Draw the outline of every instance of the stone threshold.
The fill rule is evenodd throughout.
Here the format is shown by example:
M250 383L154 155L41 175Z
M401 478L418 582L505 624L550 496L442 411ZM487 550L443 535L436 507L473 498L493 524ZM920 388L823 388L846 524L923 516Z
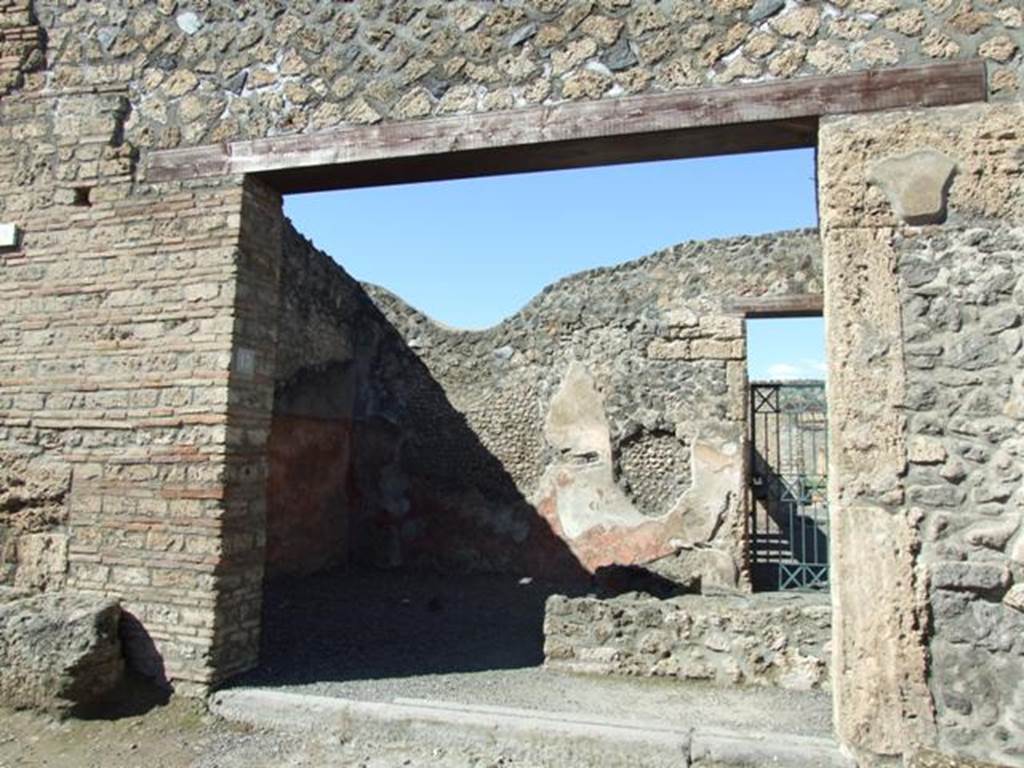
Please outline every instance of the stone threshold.
M792 768L855 768L855 761L843 754L832 739L764 732L738 731L703 726L687 727L646 720L630 720L591 715L398 697L389 702L374 702L252 688L241 688L214 692L208 703L211 712L222 719L255 727L332 733L340 738L375 738L404 739L443 747L480 745L500 748L516 758L554 766L559 765L650 768L731 766L757 768L767 765L782 765Z

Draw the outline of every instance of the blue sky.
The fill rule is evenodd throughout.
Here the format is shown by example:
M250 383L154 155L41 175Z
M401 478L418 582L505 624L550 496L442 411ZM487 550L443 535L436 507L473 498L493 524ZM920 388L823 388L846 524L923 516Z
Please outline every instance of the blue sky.
M590 268L624 262L685 240L764 232L816 225L813 150L794 150L788 151L503 176L288 196L284 209L296 226L358 279L383 285L438 321L459 328L485 328L516 312L545 286L569 274ZM820 376L824 354L820 320L774 321L750 323L751 376L782 378Z

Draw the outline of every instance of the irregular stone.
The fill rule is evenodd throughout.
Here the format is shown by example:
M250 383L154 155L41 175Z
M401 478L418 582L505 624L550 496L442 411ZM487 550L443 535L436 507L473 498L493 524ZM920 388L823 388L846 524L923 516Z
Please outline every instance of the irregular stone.
M999 307L985 315L982 324L986 331L993 334L1017 327L1021 322L1021 316L1020 312L1016 307L1010 306Z
M798 43L789 46L771 57L768 62L768 71L775 77L783 78L793 76L800 68L806 59L807 51L806 47Z
M1011 587L1004 596L1003 600L1003 604L1009 608L1024 613L1024 584L1018 584Z
M798 7L774 19L771 24L775 31L785 37L800 37L804 39L811 39L817 32L821 23L821 13L819 9L810 5Z
M202 28L203 23L199 16L194 12L190 11L186 11L178 15L175 20L178 27L186 34L191 36L197 33Z
M225 81L224 86L225 90L236 95L241 95L244 89L248 79L248 71L243 69Z
M939 589L960 590L982 593L1005 589L1012 579L1006 566L993 563L977 562L939 562L931 566L930 570L932 586Z
M172 98L179 98L190 92L196 88L198 84L198 79L194 73L185 69L177 69L164 81L163 88L167 95Z
M961 34L972 35L976 33L992 22L992 15L986 12L974 10L971 3L964 3L961 10L947 21L950 27Z
M35 590L53 590L62 588L65 582L68 566L68 537L66 533L47 533L24 534L17 539L17 567L15 581L17 587Z
M536 24L532 23L528 23L520 27L509 35L507 42L508 48L514 48L521 45L536 35L538 28Z
M669 24L669 20L660 7L652 4L645 4L634 11L629 17L628 21L632 35L637 37L666 28Z
M873 68L895 65L899 62L901 54L895 42L888 38L882 37L874 37L856 49L855 55L858 59Z
M382 117L379 113L362 98L357 98L349 107L344 114L346 121L358 124L372 124L380 121Z
M432 112L433 104L428 91L424 88L416 88L404 95L396 104L393 111L394 117L398 119L408 119L427 116Z
M923 29L926 22L926 18L923 12L918 8L909 8L886 17L884 23L886 28L900 33L906 36L917 36Z
M467 84L461 84L453 87L446 91L444 95L440 100L438 106L438 113L445 114L466 113L472 111L476 104L477 98L476 88Z
M726 84L739 80L750 80L759 77L762 71L761 66L742 56L738 56L730 61L722 72L715 77L715 82Z
M580 29L586 34L592 37L604 46L611 46L619 37L624 25L621 20L595 15L589 17L582 22Z
M66 712L77 706L93 703L111 691L121 679L124 669L118 630L121 611L116 601L70 592L58 592L23 598L0 604L0 701L13 708L32 708L54 713Z
M1002 521L985 522L971 527L967 532L965 538L969 544L986 548L1001 552L1020 526L1020 519L1016 516L1011 516L1007 519Z
M994 93L1012 92L1017 91L1020 86L1020 77L1016 71L1012 68L1002 68L990 75L989 81L990 87Z
M1000 63L1005 63L1012 59L1018 48L1017 44L1009 35L1000 35L990 39L981 45L978 50L979 54L984 57Z
M754 25L774 15L783 9L786 5L785 0L758 0L748 14L748 21Z
M1024 8L1016 8L1011 6L999 9L995 11L995 15L1003 26L1013 29L1019 29L1024 26Z
M628 69L636 65L638 60L631 47L627 38L623 36L619 38L617 42L604 53L601 60L611 71L620 71Z
M858 17L847 17L843 16L830 18L828 22L828 33L830 37L852 42L863 40L871 29L872 21Z
M96 34L101 46L104 51L110 51L117 37L120 30L116 27L104 27L97 30Z
M613 81L608 75L588 69L575 73L566 79L562 85L562 94L565 99L575 100L584 98L593 99L599 98L613 86Z
M472 3L460 4L453 13L454 20L458 28L463 32L468 32L478 25L486 15L485 11L476 4Z
M555 52L552 56L552 70L555 75L562 74L578 66L596 53L597 49L596 43L591 38L582 38L568 44L565 49Z
M889 158L874 164L869 171L868 180L882 188L898 216L906 223L912 225L936 224L945 221L948 192L957 166L951 158L934 150L920 150L910 154Z
M916 436L908 443L908 461L919 464L939 464L945 462L948 454L942 440L920 436Z
M639 60L645 66L649 67L662 60L674 50L677 44L677 38L669 31L661 31L641 41L635 46Z
M541 27L538 31L535 42L541 49L550 48L560 44L566 39L566 33L560 26L549 24Z
M761 59L769 55L777 48L778 42L777 38L773 35L766 32L762 32L752 36L743 48L744 52L749 56L757 59Z
M961 47L957 42L937 30L932 29L924 38L921 42L921 49L929 56L935 58L951 58L955 57L960 53Z

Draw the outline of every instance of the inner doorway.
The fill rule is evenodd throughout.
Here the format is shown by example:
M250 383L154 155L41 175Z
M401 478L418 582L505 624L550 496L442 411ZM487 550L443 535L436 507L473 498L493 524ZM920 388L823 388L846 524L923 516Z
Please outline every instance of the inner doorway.
M749 449L748 540L752 582L758 590L820 590L829 587L829 513L827 495L828 458L827 409L824 369L823 322L818 318L760 320L749 322L751 378L748 397Z

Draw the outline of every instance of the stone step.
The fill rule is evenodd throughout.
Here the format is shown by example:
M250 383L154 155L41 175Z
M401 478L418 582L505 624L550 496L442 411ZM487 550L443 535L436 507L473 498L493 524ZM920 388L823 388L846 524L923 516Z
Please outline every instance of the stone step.
M390 702L364 701L256 688L239 688L215 692L208 701L211 712L224 719L259 727L336 733L347 738L403 740L423 742L442 747L481 746L500 749L514 758L542 765L613 768L711 768L716 767L855 768L855 762L843 755L832 740L794 735L729 731L705 727L690 728L659 722L611 718L581 713L569 713L421 699L397 698Z

